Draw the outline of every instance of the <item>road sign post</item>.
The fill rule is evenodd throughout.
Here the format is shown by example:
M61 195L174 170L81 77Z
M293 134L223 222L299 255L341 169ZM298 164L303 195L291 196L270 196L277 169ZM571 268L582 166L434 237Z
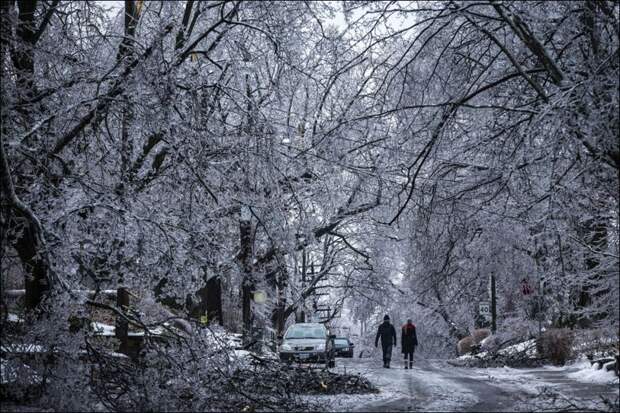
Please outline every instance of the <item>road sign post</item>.
M496 333L496 285L495 278L494 274L491 274L491 278L490 282L491 288L491 329L492 333Z

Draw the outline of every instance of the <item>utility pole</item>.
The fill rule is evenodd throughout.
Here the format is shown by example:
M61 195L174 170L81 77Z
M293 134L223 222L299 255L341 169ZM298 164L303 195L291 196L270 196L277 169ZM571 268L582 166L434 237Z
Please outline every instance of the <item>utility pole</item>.
M252 227L251 214L249 207L242 205L239 219L240 251L238 256L240 261L243 273L243 277L241 287L242 315L243 331L244 344L248 345L254 340L253 328L253 320L252 301L253 293L255 288L253 274L254 269L252 264L253 252Z
M491 327L492 333L496 333L496 284L495 275L491 273L490 285L491 283L491 314L492 320Z
M317 301L316 297L313 293L312 295L312 299L313 303L312 302L313 309L313 313L312 318L309 322L315 322L316 314ZM311 280L314 280L314 263L313 259L310 263L310 274Z
M538 325L538 336L540 337L542 333L542 319L543 315L542 308L542 303L543 283L541 273L542 272L538 271L538 295L537 299L538 303L537 313Z
M307 270L306 265L307 267L306 260L306 252L305 247L302 251L302 292L305 290L306 286L306 272ZM305 305L305 299L302 305L302 310L299 315L300 322L306 322Z

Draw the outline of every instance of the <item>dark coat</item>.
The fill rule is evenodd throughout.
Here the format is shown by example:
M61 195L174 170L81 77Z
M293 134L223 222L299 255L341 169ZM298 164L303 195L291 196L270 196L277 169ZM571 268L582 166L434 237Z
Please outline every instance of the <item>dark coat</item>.
M402 328L401 341L402 353L411 353L415 351L415 348L418 344L415 324L405 324Z
M380 337L381 341L383 347L390 345L396 345L397 340L396 337L396 333L394 328L392 324L386 319L379 327L376 335L375 342L375 346L377 346Z

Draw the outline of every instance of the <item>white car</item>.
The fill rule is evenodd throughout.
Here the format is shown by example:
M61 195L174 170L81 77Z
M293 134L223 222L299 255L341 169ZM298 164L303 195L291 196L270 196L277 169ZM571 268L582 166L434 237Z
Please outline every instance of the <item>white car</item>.
M287 329L282 342L279 348L279 355L281 360L289 362L295 361L300 362L315 363L325 363L327 367L335 367L335 362L334 343L335 335L331 335L328 330L323 324L317 323L297 323L292 325Z

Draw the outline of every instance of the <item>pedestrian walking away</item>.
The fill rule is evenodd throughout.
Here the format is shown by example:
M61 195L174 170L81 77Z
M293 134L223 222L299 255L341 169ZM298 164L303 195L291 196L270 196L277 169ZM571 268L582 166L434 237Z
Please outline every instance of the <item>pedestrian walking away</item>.
M415 349L418 344L416 330L416 328L411 319L408 319L406 324L402 326L401 339L401 346L404 357L405 369L413 367L413 357Z
M379 327L376 335L375 342L375 347L377 347L379 339L381 339L383 358L384 368L390 368L391 355L393 346L396 346L397 341L394 326L390 323L390 319L388 315L385 315L383 323Z

